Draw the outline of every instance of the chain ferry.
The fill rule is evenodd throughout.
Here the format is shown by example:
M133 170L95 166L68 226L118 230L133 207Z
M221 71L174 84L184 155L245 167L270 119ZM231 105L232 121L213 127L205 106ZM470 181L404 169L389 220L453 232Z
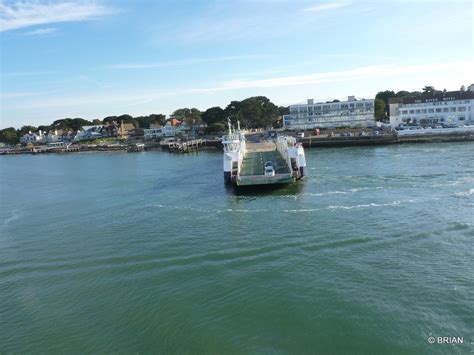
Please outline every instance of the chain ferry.
M248 141L240 128L240 122L237 123L237 129L234 128L228 119L228 134L223 136L222 143L224 148L223 161L224 178L226 183L230 183L237 187L248 186L278 184L287 184L292 183L304 177L306 165L304 150L303 146L293 137L287 136L279 136L275 139L260 140L255 142Z

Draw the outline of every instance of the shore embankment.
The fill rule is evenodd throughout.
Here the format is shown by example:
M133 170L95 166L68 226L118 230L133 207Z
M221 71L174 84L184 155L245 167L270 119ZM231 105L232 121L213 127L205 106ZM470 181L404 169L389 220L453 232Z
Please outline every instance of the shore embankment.
M474 141L474 127L468 127L456 129L426 129L401 131L367 135L335 136L324 135L304 137L297 139L302 143L305 148L318 147L336 147L359 146L381 145L411 143L423 143L446 142L453 142Z
M309 136L298 138L305 148L344 147L357 146L385 145L411 143L463 142L474 141L474 126L467 127L446 129L426 129L395 131L387 131L379 133L362 134L362 135L352 133L345 135L324 134L315 136ZM0 155L19 154L63 154L79 152L94 152L109 151L138 152L146 150L164 150L169 151L171 142L164 141L160 142L143 142L134 142L111 144L71 144L67 146L55 147L49 147L45 145L21 147L14 147L0 149ZM220 139L202 139L201 149L219 149L223 147Z

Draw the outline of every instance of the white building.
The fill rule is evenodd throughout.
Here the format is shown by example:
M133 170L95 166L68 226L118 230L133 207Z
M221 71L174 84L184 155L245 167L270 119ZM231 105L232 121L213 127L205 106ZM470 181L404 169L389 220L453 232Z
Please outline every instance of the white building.
M83 126L82 128L77 134L74 139L74 141L90 140L98 138L102 138L103 136L101 132L102 130L102 125L95 125L93 126Z
M393 128L403 125L411 125L430 126L434 124L463 125L474 124L474 85L471 85L467 91L460 91L424 93L416 97L403 98L395 97L389 99L390 123Z
M24 135L20 138L20 143L25 144L42 144L49 143L58 142L63 138L59 135L57 129L53 132L49 131L51 132L46 133L41 130L38 130L38 132L30 132Z
M148 129L144 129L144 139L147 140L157 139L158 138L163 137L164 133L163 132L163 128L152 128Z
M289 106L290 114L283 116L283 127L292 130L303 130L317 128L355 127L372 127L375 121L374 116L374 99L357 99L353 96L349 96L347 101L337 101L322 103L314 103L314 99L308 99L306 104L297 104Z

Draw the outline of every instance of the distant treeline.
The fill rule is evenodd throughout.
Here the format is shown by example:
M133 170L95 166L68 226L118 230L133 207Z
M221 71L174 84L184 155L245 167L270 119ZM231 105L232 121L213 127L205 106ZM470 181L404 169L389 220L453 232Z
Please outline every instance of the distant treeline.
M178 119L187 123L192 126L195 123L205 122L208 126L208 132L220 132L225 130L225 123L229 117L234 124L238 119L241 123L242 127L251 128L268 127L275 126L280 116L289 112L288 107L279 107L272 103L267 97L261 96L251 97L241 101L232 101L226 108L214 107L201 111L196 108L181 108L174 111L170 118ZM56 120L51 125L32 126L28 125L17 129L11 127L0 130L0 142L11 144L19 143L20 138L29 132L35 132L39 130L46 132L57 130L68 131L79 131L83 126L94 125L101 125L115 122L119 124L122 122L127 123L131 123L137 128L150 128L151 124L165 125L166 121L166 116L162 114L151 114L147 116L134 117L128 114L118 116L109 116L102 119L95 119L90 121L82 118L67 118Z
M174 111L170 118L176 118L191 125L202 121L207 124L209 133L224 131L226 122L229 117L234 124L238 120L244 128L258 128L277 127L282 124L278 120L283 115L289 113L289 108L275 105L266 96L257 96L238 101L232 101L224 108L216 106L203 111L193 108L181 108ZM82 126L107 124L112 122L121 123L131 123L137 128L149 128L151 124L165 125L166 121L166 116L162 114L153 114L146 116L133 117L127 114L119 116L109 116L102 119L86 120L82 118L67 118L54 121L51 125L36 126L24 126L18 129L12 127L0 130L0 143L17 144L22 136L30 131L34 132L40 130L47 132L56 130L71 131L80 130ZM376 121L383 121L389 119L388 100L392 97L413 97L421 95L432 95L441 91L435 90L433 86L426 86L420 91L400 91L396 93L389 90L378 92L375 98L374 107L374 113Z

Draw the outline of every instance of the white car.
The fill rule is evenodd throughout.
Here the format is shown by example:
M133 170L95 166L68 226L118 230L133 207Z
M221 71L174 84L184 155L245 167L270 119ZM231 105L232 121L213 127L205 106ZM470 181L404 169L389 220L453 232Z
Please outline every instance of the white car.
M265 169L265 177L274 177L275 175L275 171L273 167L274 166L266 166Z

